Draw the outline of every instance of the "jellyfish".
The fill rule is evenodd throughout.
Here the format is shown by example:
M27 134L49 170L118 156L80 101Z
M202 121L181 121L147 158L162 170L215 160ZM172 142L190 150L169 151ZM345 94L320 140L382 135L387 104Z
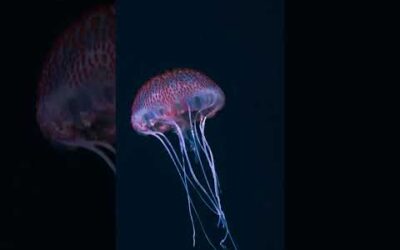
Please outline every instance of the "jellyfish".
M40 129L45 138L57 145L62 145L68 148L83 148L93 152L103 159L115 174L115 165L111 158L115 153L114 142L115 144L115 10L113 6L107 5L102 5L90 10L62 33L45 59L38 86L36 106L36 118Z
M192 236L193 248L196 243L196 235L195 220L199 222L200 227L206 239L213 249L218 249L207 233L199 212L193 198L194 193L205 209L215 215L217 228L222 228L225 236L219 241L221 248L226 248L226 241L231 241L234 249L238 249L229 229L226 217L221 204L220 195L221 191L214 159L213 153L205 135L205 127L206 121L214 116L224 106L225 96L220 87L212 80L204 74L192 69L172 69L152 78L143 85L133 101L131 113L131 127L140 134L153 136L160 141L174 164L186 192L187 204L192 227ZM172 142L166 135L170 130L177 136L179 144L174 147Z

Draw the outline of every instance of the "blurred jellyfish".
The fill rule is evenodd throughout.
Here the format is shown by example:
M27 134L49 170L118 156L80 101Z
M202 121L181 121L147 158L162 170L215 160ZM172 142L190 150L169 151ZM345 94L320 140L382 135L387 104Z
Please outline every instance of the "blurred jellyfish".
M220 242L221 247L226 248L225 242L229 239L235 249L238 249L231 235L224 212L221 205L219 183L212 151L205 135L205 124L207 119L212 117L224 106L225 96L222 90L209 78L200 72L189 69L177 69L163 73L149 80L139 91L132 104L131 123L134 130L141 134L154 136L162 143L177 170L187 195L189 215L191 220L193 233L193 248L195 244L196 234L194 218L197 219L208 242L215 250L216 248L206 231L198 210L195 205L192 194L197 194L199 199L218 219L216 224L224 230L224 235ZM168 131L173 131L178 137L179 145L175 148L165 134Z
M43 135L51 141L72 148L84 148L95 153L103 159L115 174L115 165L104 149L115 155L114 143L115 143L115 13L114 6L102 5L91 10L85 14L76 22L72 25L58 38L45 61L39 83L36 107L37 111L36 118Z

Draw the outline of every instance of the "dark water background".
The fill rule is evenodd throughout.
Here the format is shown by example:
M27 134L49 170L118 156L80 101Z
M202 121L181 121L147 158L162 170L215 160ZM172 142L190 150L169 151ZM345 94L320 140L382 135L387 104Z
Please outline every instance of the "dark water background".
M226 94L226 106L215 117L207 121L206 134L215 156L223 193L222 200L232 233L241 249L283 249L283 111L283 55L282 2L274 1L207 1L171 3L148 2L139 4L128 1L119 1L118 8L117 71L117 120L118 134L117 145L118 153L117 162L118 168L117 195L118 217L118 249L191 249L191 228L185 194L173 164L159 141L154 138L139 135L130 128L130 108L136 92L147 79L170 68L183 67L198 69L214 79ZM210 249L199 231L198 249Z

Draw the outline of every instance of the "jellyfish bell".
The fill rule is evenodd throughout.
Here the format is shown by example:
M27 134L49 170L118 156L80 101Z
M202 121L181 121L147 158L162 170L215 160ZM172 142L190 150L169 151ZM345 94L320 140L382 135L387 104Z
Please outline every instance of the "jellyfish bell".
M153 132L166 132L173 129L175 124L184 130L190 129L189 111L193 122L200 121L206 117L211 118L224 106L225 100L225 96L222 90L207 76L197 71L190 69L176 69L164 73L151 79L139 90L132 107L132 111L131 122L133 129L140 133L146 134Z
M115 165L102 149L115 154L115 150L113 146L115 142L115 11L113 6L103 5L90 10L83 15L60 36L46 58L42 71L39 82L36 106L36 116L39 127L43 135L54 144L61 144L69 148L85 148L94 152L106 161L110 168L115 172Z
M193 194L218 218L217 225L224 229L224 236L220 241L220 246L225 248L228 238L235 250L237 247L231 235L226 218L220 199L220 186L215 165L214 157L209 144L205 136L205 124L207 119L216 115L223 107L225 103L225 96L221 88L205 74L193 69L173 69L165 72L147 81L139 90L133 102L131 112L131 127L140 134L153 136L159 140L165 148L177 171L186 192L189 214L192 224L192 238L194 247L196 238L195 219L199 224L202 232L213 249L217 249L213 241L208 235L195 202ZM171 131L177 135L179 145L175 147L166 134Z

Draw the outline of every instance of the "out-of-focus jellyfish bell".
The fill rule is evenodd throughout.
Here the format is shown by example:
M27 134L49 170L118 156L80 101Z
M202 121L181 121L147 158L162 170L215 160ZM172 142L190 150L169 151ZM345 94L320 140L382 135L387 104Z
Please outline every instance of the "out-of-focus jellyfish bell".
M36 107L37 111L37 121L44 136L53 142L71 147L81 147L92 151L104 159L111 169L115 172L115 166L112 160L102 150L106 149L115 155L114 145L115 141L115 11L113 6L105 5L96 7L83 15L58 38L45 61L39 83Z

